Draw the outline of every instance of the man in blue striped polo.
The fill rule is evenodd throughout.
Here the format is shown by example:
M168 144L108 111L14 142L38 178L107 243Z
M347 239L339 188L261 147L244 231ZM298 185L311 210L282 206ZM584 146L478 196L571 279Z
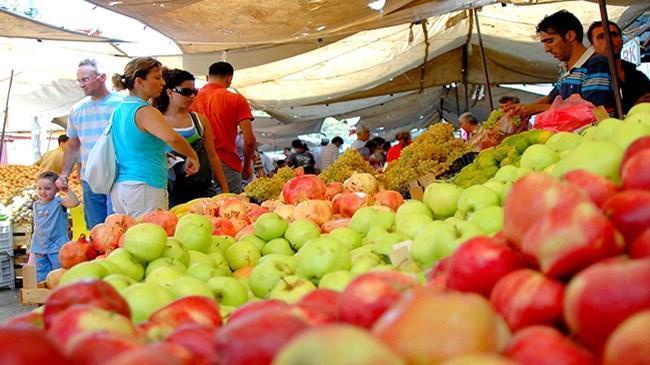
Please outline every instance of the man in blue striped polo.
M583 43L584 31L581 23L573 14L565 10L561 10L553 14L545 17L537 26L537 31L545 51L561 62L561 75L550 94L531 104L519 104L509 105L505 109L525 117L547 111L557 96L565 99L574 94L579 94L585 100L597 106L604 106L610 113L614 108L614 97L607 58L602 55L595 53L592 47L586 48Z
M67 179L77 161L81 162L81 177L90 151L107 125L114 109L122 101L122 97L109 91L106 86L106 74L99 71L96 60L87 59L80 62L77 71L77 82L86 97L73 106L68 117L67 133L69 140L65 149L62 173L56 183L57 187L66 187L68 183ZM91 229L96 225L104 222L107 216L112 214L112 210L110 196L103 194L97 194L92 192L87 182L82 181L83 193L84 214L87 228Z

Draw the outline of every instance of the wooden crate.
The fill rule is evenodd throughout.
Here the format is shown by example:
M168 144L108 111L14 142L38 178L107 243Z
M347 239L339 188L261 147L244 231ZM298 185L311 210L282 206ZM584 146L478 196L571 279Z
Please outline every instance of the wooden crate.
M14 250L21 248L28 249L31 245L32 232L33 232L31 224L12 224L13 244Z
M25 265L22 270L23 278L23 287L20 291L19 295L20 303L24 305L40 305L44 303L52 292L52 290L46 288L44 283L37 283L35 266L31 265Z

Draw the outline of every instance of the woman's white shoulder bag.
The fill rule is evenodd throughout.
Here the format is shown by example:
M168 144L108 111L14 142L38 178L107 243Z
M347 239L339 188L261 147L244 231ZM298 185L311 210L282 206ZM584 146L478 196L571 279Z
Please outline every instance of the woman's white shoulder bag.
M112 115L109 123L96 142L89 153L88 159L84 168L83 180L87 182L90 188L94 193L101 194L109 194L111 190L117 174L117 164L115 151L111 134L112 122Z

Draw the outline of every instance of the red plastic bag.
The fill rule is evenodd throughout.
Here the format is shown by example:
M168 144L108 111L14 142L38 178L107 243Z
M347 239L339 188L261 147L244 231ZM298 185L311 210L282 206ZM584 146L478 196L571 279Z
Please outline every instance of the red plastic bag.
M558 96L549 109L545 112L536 115L534 128L549 130L556 132L563 131L572 132L580 129L592 124L597 121L592 110L596 107L593 104L581 98L579 94L574 94L565 100Z

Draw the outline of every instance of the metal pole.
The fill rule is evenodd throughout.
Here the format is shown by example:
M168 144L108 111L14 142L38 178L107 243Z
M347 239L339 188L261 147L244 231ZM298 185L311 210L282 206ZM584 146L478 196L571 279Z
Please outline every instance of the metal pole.
M14 74L14 70L12 68L10 75L8 90L6 100L4 112L4 117L1 135L0 136L0 160L1 162L3 152L5 136L6 131L6 127L8 119L8 107L10 95L11 90L13 81Z
M480 53L482 61L483 68L486 87L490 106L490 110L494 110L494 106L489 77L488 68L482 40L482 35L480 29L480 25L479 20L478 13L475 8L473 11L475 20L479 44Z
M613 47L611 39L611 33L610 33L608 16L606 6L606 0L598 0L601 16L606 43L607 51L607 55L611 77L612 87L614 91L615 104L617 115L619 119L623 119L623 113L619 83L618 74L616 64L614 57Z

